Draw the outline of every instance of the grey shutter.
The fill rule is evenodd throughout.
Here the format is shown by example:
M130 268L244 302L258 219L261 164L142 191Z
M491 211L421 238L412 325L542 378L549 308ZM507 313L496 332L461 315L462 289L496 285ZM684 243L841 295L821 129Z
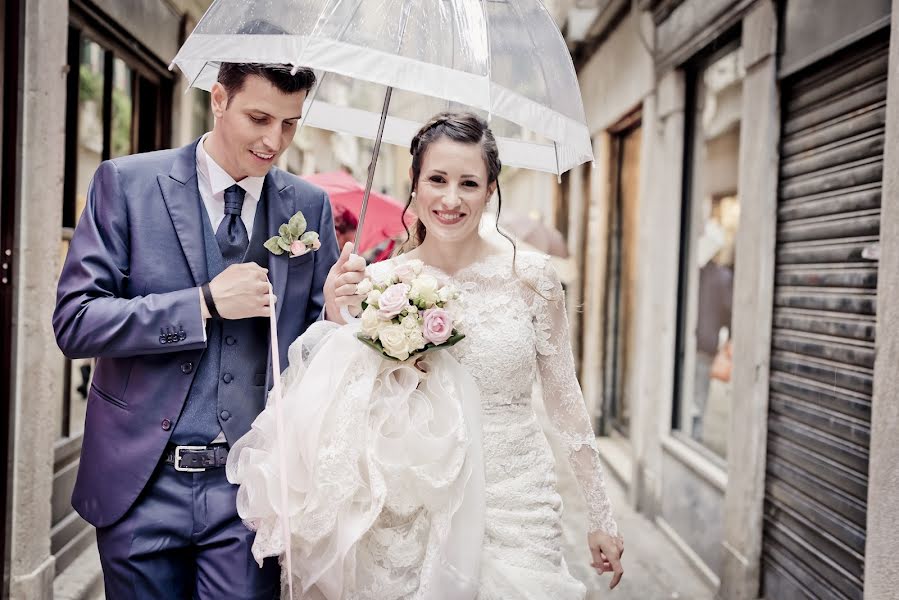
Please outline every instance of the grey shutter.
M878 242L889 41L880 33L860 46L852 47L809 68L784 84L771 372L762 579L763 592L768 600L815 598L862 600L870 417L875 341L877 262L864 258Z

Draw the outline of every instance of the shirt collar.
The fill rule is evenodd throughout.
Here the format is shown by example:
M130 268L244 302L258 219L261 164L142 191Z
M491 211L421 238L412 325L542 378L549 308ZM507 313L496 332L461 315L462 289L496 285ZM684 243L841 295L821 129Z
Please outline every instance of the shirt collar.
M217 195L236 183L245 190L246 194L256 201L260 199L265 177L246 177L237 183L205 150L204 143L209 133L205 133L198 144L197 153L197 163L200 174L209 182L212 194Z

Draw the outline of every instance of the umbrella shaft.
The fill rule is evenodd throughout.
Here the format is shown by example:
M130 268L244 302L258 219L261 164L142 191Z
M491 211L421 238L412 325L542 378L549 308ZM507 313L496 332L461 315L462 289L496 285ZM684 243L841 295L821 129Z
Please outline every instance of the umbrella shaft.
M388 113L389 106L391 99L393 88L388 86L385 96L380 122L374 145L372 152L372 158L368 170L368 176L362 202L356 234L354 241L354 253L357 253L364 224L370 194L373 183L381 143Z

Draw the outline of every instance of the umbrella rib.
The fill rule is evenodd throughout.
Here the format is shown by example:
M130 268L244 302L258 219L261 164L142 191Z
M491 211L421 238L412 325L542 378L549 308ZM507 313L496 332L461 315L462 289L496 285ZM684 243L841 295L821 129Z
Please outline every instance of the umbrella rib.
M487 87L488 111L487 120L489 125L492 119L492 60L491 43L490 28L489 13L486 0L482 0L481 4L485 25L485 33L487 40Z
M314 26L307 37L297 58L297 62L291 71L291 75L295 75L298 70L302 65L302 59L308 45L308 44L315 35L320 27L323 20L323 18L329 7L331 7L331 15L333 15L337 8L342 2L342 0L336 0L336 2L329 2L324 5L317 18Z
M524 28L527 33L539 65L548 98L551 102L553 97L550 84L546 74L545 66L539 58L539 50L530 28L526 26ZM559 161L558 146L556 140L553 140L556 163L556 169L558 180L561 181L561 175ZM525 25L525 20L518 7L516 2L509 2L510 5L516 13L521 23ZM550 108L554 110L554 105L550 104ZM542 7L542 3L538 1L538 5Z
M318 83L315 87L309 100L307 109L303 115L297 131L302 131L310 113L319 91L324 84L328 71L322 70L322 75ZM357 13L360 6L363 0L358 0L353 10L342 26L336 38L336 41L341 41L350 24ZM332 8L331 15L333 15L342 0L338 0ZM298 62L301 61L304 50L298 58ZM299 66L295 66L293 72L295 73Z

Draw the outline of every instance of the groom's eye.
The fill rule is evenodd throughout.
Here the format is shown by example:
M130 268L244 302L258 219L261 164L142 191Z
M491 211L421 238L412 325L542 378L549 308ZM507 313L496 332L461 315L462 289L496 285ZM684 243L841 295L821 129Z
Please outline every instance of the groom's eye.
M258 117L250 115L250 117L251 121L257 124L264 124L266 121L265 117Z

